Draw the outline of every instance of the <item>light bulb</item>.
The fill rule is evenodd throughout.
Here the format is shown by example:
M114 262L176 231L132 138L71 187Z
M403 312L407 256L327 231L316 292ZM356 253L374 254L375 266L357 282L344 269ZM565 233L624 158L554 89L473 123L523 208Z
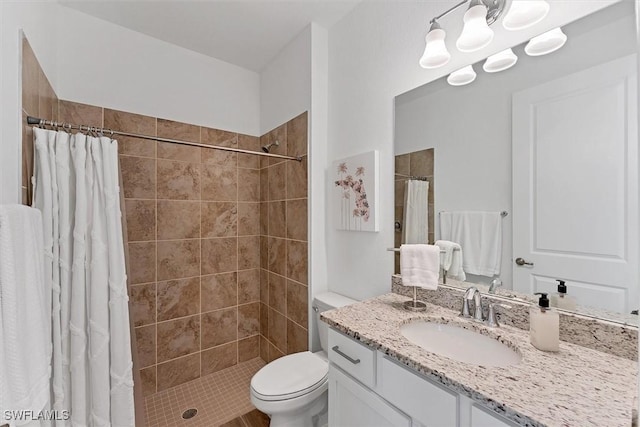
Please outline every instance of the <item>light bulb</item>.
M471 64L452 73L448 76L447 81L450 85L455 86L461 86L469 84L475 80L476 74Z
M567 42L567 36L563 33L561 28L558 27L531 39L524 49L527 55L532 56L540 56L548 54L558 50Z
M549 11L550 7L548 2L544 0L513 0L507 13L502 22L505 29L512 31L524 29L532 26L539 22L546 17Z
M511 48L508 49L488 57L483 65L483 69L485 72L492 73L503 71L515 65L518 59L518 58L513 52Z
M466 12L464 16L464 26L461 34L456 43L457 48L462 52L471 52L479 50L487 46L493 39L493 32L489 27L486 20L487 12L487 7L480 1L475 0L471 2L470 7Z
M429 32L425 38L426 44L424 52L419 62L420 66L427 69L441 67L448 63L451 57L445 45L445 39L446 33L437 22L433 22Z

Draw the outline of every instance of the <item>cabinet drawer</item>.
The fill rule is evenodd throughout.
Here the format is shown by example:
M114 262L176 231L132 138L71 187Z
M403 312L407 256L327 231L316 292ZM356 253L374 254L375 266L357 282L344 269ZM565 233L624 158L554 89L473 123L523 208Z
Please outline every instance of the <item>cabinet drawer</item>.
M471 409L471 427L512 427L516 425L499 415L491 412L490 410L482 408L482 407L474 403Z
M329 346L328 351L328 356L330 361L341 368L350 375L362 383L371 388L375 387L375 351L364 345L359 343L351 338L344 335L334 329L330 329L328 339Z
M458 411L457 402L457 394L433 383L424 377L400 365L378 351L377 356L377 385L376 390L379 395L423 425L428 427L433 426L457 426Z

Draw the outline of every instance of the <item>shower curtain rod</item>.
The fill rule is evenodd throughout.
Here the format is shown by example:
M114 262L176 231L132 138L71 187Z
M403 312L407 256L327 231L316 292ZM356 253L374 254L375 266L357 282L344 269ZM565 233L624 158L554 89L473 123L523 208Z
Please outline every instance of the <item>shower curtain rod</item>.
M104 128L64 123L42 119L35 117L27 116L27 125L47 126L71 130L75 130L113 135L118 135L158 141L176 144L221 150L262 156L290 160L302 161L302 156L291 156L276 154L259 152L230 147L217 146L165 138L154 136L112 130Z
M411 180L428 181L429 181L428 177L424 176L414 176L398 173L393 174L396 176L399 176L405 179Z

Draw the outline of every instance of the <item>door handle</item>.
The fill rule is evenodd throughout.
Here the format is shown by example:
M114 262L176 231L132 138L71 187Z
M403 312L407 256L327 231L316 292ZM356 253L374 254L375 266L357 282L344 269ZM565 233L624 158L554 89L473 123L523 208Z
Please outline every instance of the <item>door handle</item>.
M337 346L332 347L332 350L338 354L346 359L353 364L357 364L361 362L360 359L354 359L340 350L339 351L339 346L335 345Z
M525 265L532 266L535 264L532 262L528 262L522 258L521 257L517 257L519 258L516 258L515 263L519 266L523 266Z

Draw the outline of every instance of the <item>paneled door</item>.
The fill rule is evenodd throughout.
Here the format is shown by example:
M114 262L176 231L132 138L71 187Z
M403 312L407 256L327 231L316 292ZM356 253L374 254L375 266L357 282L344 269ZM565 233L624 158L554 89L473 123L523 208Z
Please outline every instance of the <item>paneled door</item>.
M638 151L636 54L609 62L513 94L513 261L514 289L527 293L556 291L556 279L566 279L570 294L576 297L579 304L627 313L638 306Z

